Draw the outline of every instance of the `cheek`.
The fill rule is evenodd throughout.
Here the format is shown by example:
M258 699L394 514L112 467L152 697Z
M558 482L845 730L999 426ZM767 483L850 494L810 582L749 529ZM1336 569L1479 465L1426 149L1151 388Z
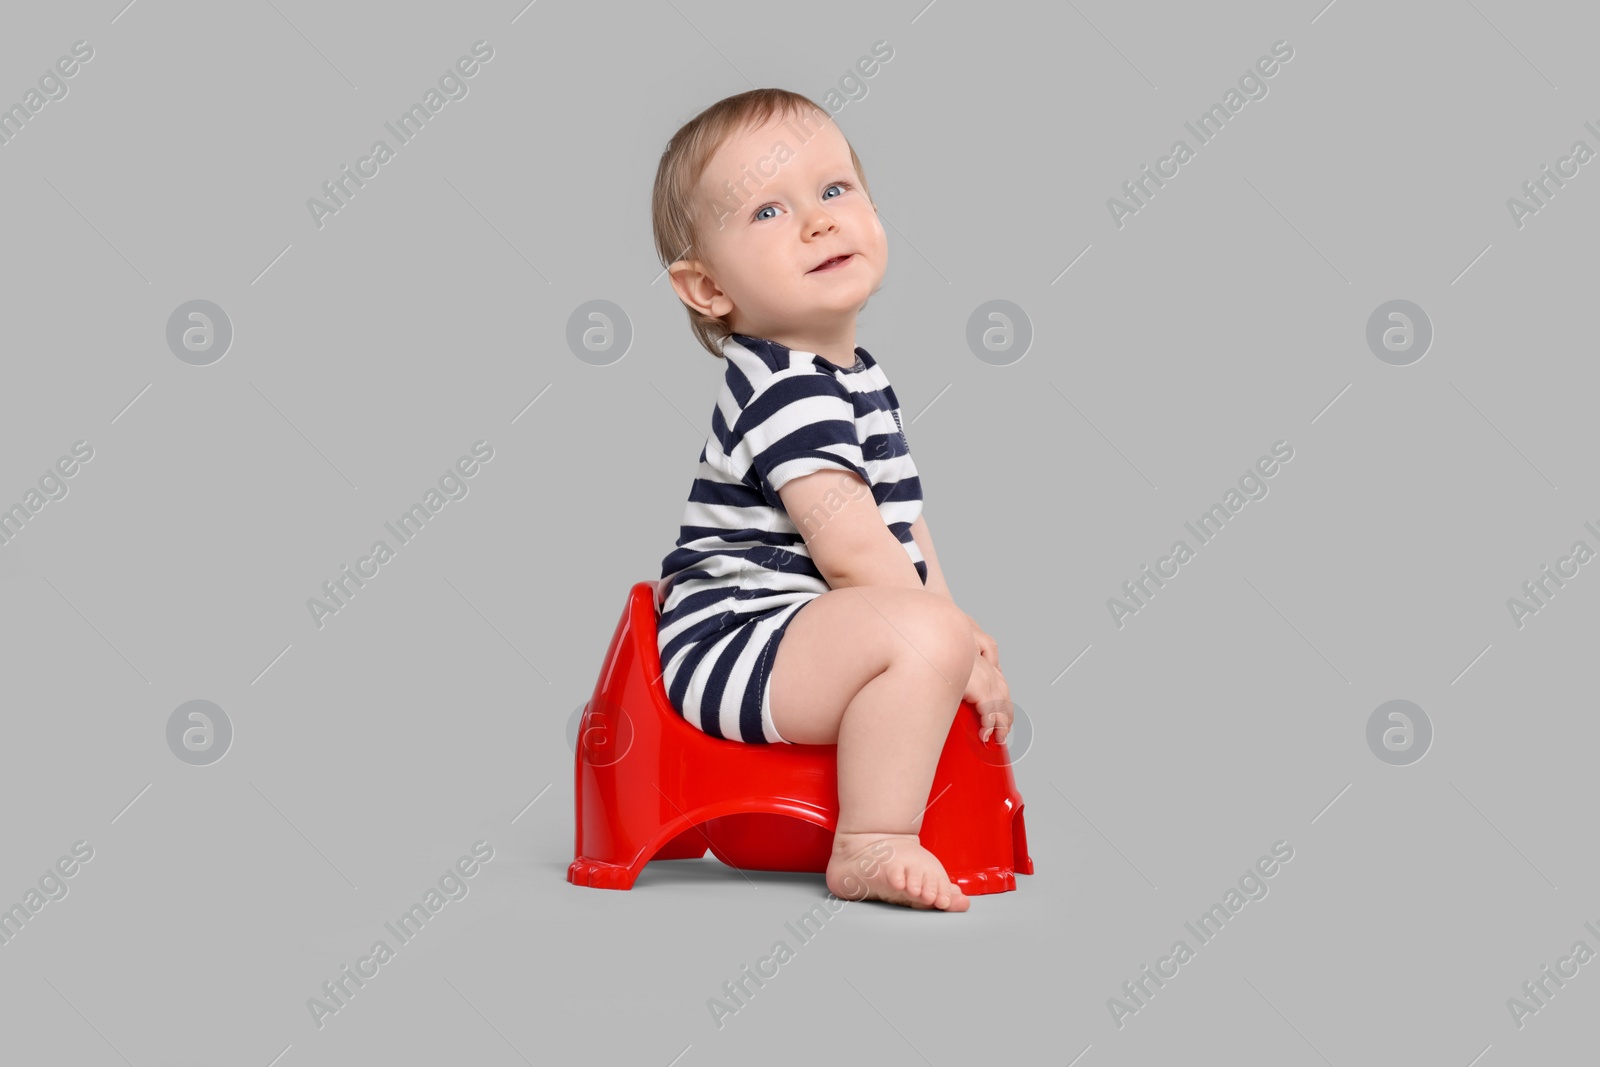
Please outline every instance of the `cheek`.
M874 210L869 206L866 210L864 222L866 229L879 249L884 249L887 245L887 237L880 218Z

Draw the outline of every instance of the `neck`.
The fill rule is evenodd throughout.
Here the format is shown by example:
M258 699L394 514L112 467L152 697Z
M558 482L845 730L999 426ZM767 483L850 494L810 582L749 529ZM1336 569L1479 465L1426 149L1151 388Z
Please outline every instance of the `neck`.
M770 340L794 351L815 353L839 366L849 368L857 362L855 325L852 321L835 331L819 331L811 329L793 329L775 328L768 333L754 327L748 328L733 327L737 332Z

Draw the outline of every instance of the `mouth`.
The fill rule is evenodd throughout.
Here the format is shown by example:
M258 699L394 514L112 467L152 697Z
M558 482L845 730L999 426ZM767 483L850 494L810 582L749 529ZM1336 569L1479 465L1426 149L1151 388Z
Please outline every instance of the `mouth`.
M848 253L826 260L806 273L826 272L838 269L855 258L856 253Z

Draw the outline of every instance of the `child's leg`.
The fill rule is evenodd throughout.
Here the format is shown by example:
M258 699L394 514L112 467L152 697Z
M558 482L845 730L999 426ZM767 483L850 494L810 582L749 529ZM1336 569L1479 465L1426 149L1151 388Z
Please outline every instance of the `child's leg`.
M934 771L978 652L969 623L950 600L924 590L871 585L824 593L797 611L780 640L770 680L773 723L784 739L795 744L837 744L840 815L827 882L838 897L874 897L913 906L965 910L969 903L936 858L915 837L930 795ZM874 864L874 857L893 855Z

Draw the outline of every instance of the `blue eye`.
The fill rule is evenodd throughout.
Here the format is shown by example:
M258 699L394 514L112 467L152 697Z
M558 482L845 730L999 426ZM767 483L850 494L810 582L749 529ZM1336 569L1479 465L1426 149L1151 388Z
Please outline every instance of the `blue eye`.
M764 220L762 213L771 208L777 208L776 204L767 204L757 209L752 216L752 221ZM854 188L850 182L841 180L830 183L824 190L836 188L844 190ZM833 199L837 197L828 197L824 196L824 199Z

